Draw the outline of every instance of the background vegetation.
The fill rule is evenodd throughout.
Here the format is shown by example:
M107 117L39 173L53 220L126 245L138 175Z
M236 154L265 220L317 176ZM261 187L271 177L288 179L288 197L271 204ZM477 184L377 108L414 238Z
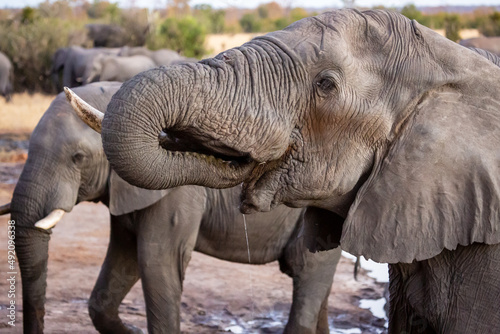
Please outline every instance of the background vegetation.
M144 8L120 8L115 2L104 0L45 0L37 8L28 7L17 9L0 9L0 51L4 52L13 62L15 71L14 90L19 91L54 93L50 80L51 57L58 48L74 45L92 47L92 42L87 33L86 25L94 23L111 24L124 31L122 44L132 46L144 45L152 49L167 48L175 50L186 56L200 58L211 52L205 48L205 39L208 34L235 33L246 32L250 33L271 31L281 29L293 22L305 17L319 14L302 8L295 8L283 6L274 1L261 5L254 9L243 9L231 7L224 9L215 9L208 5L198 5L191 7L188 0L169 0L167 6L162 9L149 10ZM444 29L448 38L457 41L461 38L459 34L460 30L466 28L478 29L480 33L486 36L500 35L500 12L488 7L478 7L474 12L460 13L452 13L442 10L427 13L420 11L415 5L408 5L398 10L404 15L434 29ZM344 7L355 7L355 1L344 0Z

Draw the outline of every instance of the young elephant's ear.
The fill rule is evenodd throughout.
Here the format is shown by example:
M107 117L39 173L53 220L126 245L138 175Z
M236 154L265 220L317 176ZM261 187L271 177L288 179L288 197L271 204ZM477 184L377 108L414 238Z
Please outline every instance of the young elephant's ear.
M112 170L111 172L109 184L110 192L109 190L110 196L109 209L111 214L116 216L126 214L134 211L143 209L155 203L168 194L169 190L149 190L133 186L122 179Z
M434 257L444 249L454 250L459 245L465 246L475 242L490 244L500 243L500 109L489 91L481 101L454 90L451 85L429 93L417 107L399 137L376 165L370 177L360 190L344 224L341 247L351 253L373 259L380 262L410 262Z

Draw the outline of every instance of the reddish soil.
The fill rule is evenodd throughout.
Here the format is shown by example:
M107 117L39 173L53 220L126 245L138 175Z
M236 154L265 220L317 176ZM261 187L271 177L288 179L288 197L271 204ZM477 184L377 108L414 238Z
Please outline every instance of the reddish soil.
M292 280L280 272L277 263L258 266L226 262L195 252L186 273L182 303L182 332L187 333L216 333L225 332L254 333L281 333L291 304ZM106 252L109 237L108 210L103 204L82 203L75 207L72 212L66 215L53 231L50 247L45 328L45 333L95 333L94 328L88 315L87 302ZM356 282L353 277L353 262L343 257L338 267L329 301L329 319L332 329L358 328L360 333L383 333L384 320L374 317L370 311L359 308L359 299L377 299L382 297L384 284L376 283L362 268ZM22 333L22 296L20 272L16 276L16 314L15 327L8 326L7 307L10 300L7 293L9 289L6 278L9 271L7 261L7 216L0 216L0 317L0 333ZM139 327L146 333L147 329L144 300L139 282L126 297L120 308L120 315L124 321ZM9 153L15 162L0 162L0 205L9 202L23 164L22 153Z

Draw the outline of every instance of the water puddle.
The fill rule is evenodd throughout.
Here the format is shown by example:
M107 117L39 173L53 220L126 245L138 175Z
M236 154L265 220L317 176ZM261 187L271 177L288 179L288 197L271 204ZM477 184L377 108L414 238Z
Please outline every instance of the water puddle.
M371 260L367 260L361 256L360 261L361 267L368 271L369 271L368 276L374 278L377 282L382 283L389 283L388 265L383 263L378 263ZM359 303L359 307L365 309L369 310L374 316L378 318L385 319L385 323L384 327L387 328L388 326L388 318L386 313L384 307L387 302L387 300L383 297L379 299L361 299ZM346 252L342 252L343 256L350 259L355 262L357 258Z

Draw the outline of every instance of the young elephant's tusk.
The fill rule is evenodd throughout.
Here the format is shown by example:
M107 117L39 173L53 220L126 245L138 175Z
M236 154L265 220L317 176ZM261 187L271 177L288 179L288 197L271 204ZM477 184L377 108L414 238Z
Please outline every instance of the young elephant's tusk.
M39 228L47 230L55 226L62 218L65 212L64 210L60 209L54 209L49 215L35 223L35 226Z
M75 94L72 90L67 87L64 87L65 92L68 100L73 108L76 112L79 117L89 126L94 130L99 133L101 133L101 126L104 115L105 114L90 105L83 100Z
M7 203L9 204L6 204L2 206L0 206L0 215L2 215L9 214L11 211L11 203Z

